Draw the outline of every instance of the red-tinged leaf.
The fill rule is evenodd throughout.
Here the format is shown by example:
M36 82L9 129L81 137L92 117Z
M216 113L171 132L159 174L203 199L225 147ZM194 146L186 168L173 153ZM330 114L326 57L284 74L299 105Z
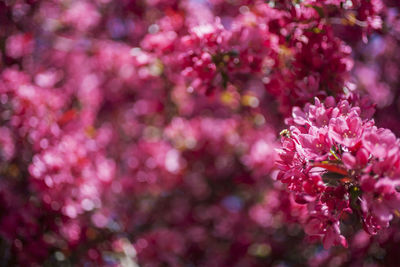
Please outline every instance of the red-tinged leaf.
M347 170L341 166L337 164L333 163L317 162L316 163L312 163L312 166L315 167L319 167L323 168L328 171L339 174L346 175L347 177L348 173Z
M75 109L71 109L67 111L66 111L60 118L58 121L59 124L62 125L66 124L67 123L76 118L77 114L77 111Z

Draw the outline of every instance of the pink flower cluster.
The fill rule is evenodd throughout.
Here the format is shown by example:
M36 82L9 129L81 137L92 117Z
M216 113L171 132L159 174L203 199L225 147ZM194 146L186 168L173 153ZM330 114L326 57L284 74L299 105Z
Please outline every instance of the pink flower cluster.
M278 179L287 184L288 188L295 196L298 203L306 204L309 212L309 216L304 223L306 234L323 237L323 241L326 248L339 244L347 246L345 237L341 235L340 224L351 213L359 217L365 230L370 234L376 234L381 228L387 228L395 215L399 215L400 201L399 185L400 181L400 159L399 154L400 142L390 130L376 127L373 120L362 118L360 108L349 104L348 100L341 100L336 104L334 99L330 97L322 104L316 97L314 105L308 104L303 110L297 107L293 108L292 118L286 120L290 128L283 132L280 155Z
M377 127L384 125L395 131L400 124L397 120L397 62L399 7L395 1L367 0L242 1L214 0L189 1L173 0L13 0L0 3L0 266L295 266L307 264L311 266L366 265L389 266L397 261L395 243L400 241L398 211L399 142L391 132ZM277 154L279 130L292 110L294 115L286 121L290 128L282 133L282 147ZM391 109L391 116L384 117L383 108ZM377 107L376 126L371 118ZM326 249L322 249L319 241L321 236ZM347 250L336 245L347 245Z

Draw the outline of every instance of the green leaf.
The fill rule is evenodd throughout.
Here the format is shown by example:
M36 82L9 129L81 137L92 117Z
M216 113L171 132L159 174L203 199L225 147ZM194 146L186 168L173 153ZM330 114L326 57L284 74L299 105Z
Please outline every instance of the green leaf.
M309 4L304 6L313 8L318 14L319 14L320 18L324 18L325 16L325 14L323 8L315 5L311 5Z

